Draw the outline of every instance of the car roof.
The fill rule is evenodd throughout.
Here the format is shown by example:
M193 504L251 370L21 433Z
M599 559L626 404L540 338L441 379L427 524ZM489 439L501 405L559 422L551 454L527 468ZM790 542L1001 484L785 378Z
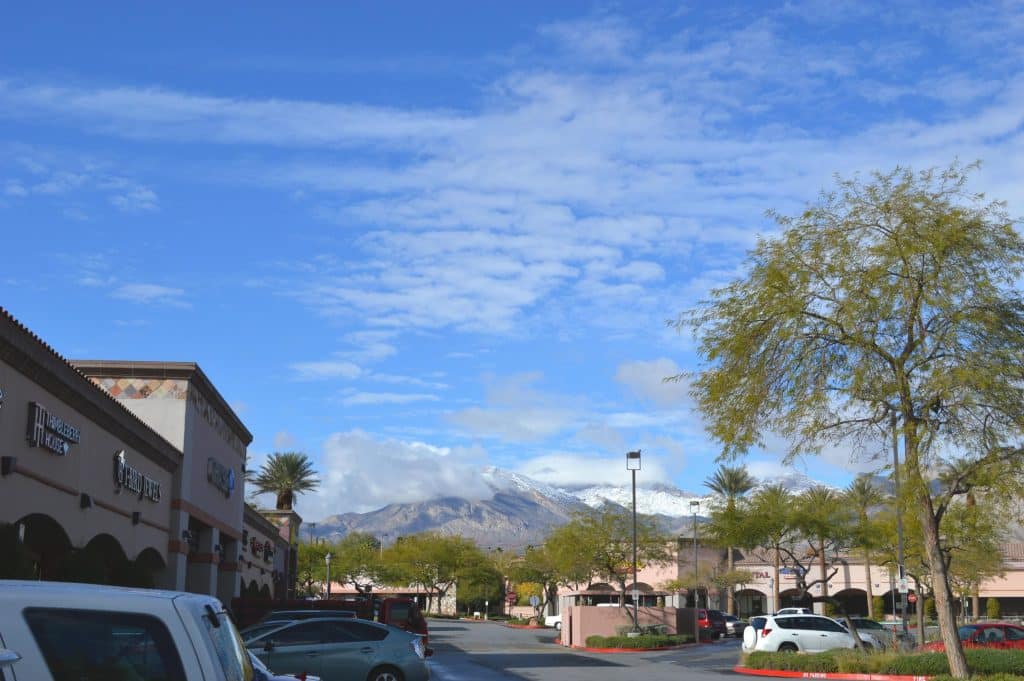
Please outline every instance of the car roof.
M74 601L87 599L93 601L98 598L144 598L165 600L182 599L216 601L214 597L208 595L165 590L88 584L82 583L27 580L0 580L0 600L32 598L53 595L69 599L68 607L73 607Z

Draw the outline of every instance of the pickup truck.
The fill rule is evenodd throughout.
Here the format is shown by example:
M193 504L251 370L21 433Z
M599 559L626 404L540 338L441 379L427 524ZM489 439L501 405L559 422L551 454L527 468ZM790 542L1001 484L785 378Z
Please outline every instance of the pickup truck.
M61 681L68 679L115 681L180 681L186 679L208 681L240 681L267 678L263 671L255 671L234 625L218 599L197 594L68 583L0 580L0 648L14 652L0 668L0 677L7 681Z

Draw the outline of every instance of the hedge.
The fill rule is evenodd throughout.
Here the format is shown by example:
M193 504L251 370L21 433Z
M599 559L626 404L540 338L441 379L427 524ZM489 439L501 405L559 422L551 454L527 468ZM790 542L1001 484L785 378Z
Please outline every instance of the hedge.
M815 672L867 673L924 676L939 676L950 674L945 653L932 652L928 653L904 654L892 652L879 652L867 653L851 650L834 650L811 655L771 652L754 652L741 657L741 663L748 668ZM967 649L965 653L969 667L974 674L1006 674L1011 675L1024 669L1024 650ZM1021 681L1021 677L1017 676L1012 681Z
M650 649L670 647L693 642L693 637L688 635L658 635L648 634L636 637L616 636L608 637L596 635L588 636L585 642L588 648Z

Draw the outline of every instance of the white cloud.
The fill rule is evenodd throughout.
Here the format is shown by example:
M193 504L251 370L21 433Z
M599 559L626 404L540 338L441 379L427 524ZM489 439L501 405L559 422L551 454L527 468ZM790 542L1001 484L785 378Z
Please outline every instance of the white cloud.
M110 294L112 298L120 299L142 304L157 304L178 307L191 307L190 303L184 299L185 293L184 289L154 284L136 283L138 284L125 284L114 289Z
M530 373L500 379L492 378L487 381L487 407L473 407L449 414L447 418L452 423L476 436L499 439L511 442L536 442L566 431L573 425L579 415L579 408L572 405L580 400L542 392L533 386L543 377L538 373Z
M158 199L156 193L149 188L141 187L137 187L129 191L111 196L110 201L113 205L124 212L135 213L154 211L158 209Z
M615 380L628 389L631 394L643 400L651 402L660 407L675 407L688 406L691 402L688 394L689 382L685 379L666 381L667 378L679 375L683 371L672 359L660 358L652 361L631 361L620 364L615 375Z
M346 406L380 405L383 404L407 404L426 401L438 401L439 399L436 395L419 393L381 393L359 392L347 396L342 399L342 403Z
M535 457L525 462L517 470L527 476L557 487L578 487L590 485L611 485L620 486L626 483L629 475L625 468L625 451L617 456L591 456L567 453L559 453ZM667 480L669 473L661 462L659 457L644 453L642 457L642 467L644 480Z
M349 511L363 512L374 510L390 503L411 503L449 496L457 496L470 499L490 499L493 493L480 476L486 453L478 449L436 447L425 443L380 438L360 430L332 434L324 443L318 467L322 484L319 491L299 498L296 509L308 520L317 520L329 515Z
M298 447L298 441L292 433L283 430L275 433L273 440L273 446L275 451L295 451Z
M298 380L321 380L335 378L354 379L363 374L361 367L351 362L338 360L328 360L326 361L300 362L291 364L290 368L296 372Z

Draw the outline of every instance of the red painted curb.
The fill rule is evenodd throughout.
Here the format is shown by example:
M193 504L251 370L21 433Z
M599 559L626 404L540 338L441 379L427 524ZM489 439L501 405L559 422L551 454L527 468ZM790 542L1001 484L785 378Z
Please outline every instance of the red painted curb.
M543 625L530 625L508 624L503 625L510 628L525 629L545 629L550 628Z
M836 681L928 681L932 677L924 676L852 673L807 672L801 671L782 670L752 669L738 665L733 668L734 672L748 675L784 678L819 679L828 679Z

